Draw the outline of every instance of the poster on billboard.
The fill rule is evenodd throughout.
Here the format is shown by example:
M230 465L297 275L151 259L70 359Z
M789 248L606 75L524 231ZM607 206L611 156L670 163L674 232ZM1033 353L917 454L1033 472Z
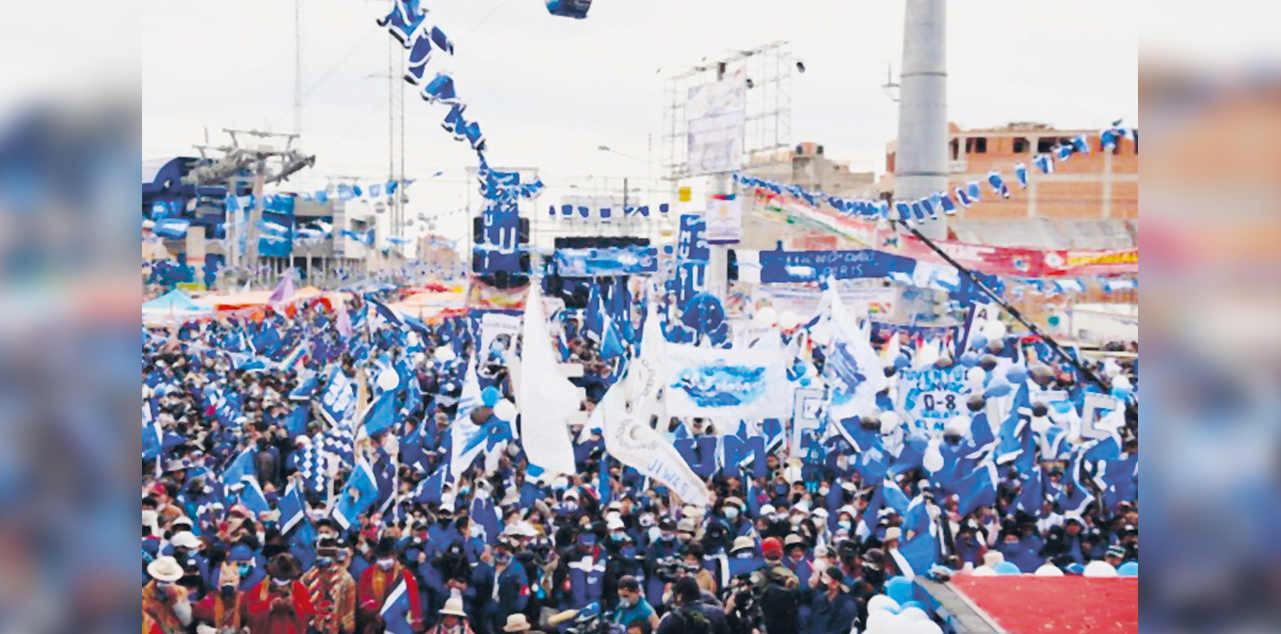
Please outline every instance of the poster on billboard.
M746 81L741 67L726 73L720 80L689 89L686 106L687 128L688 170L690 174L704 174L734 171L740 167L743 150L746 113Z
M735 244L741 241L743 229L742 220L742 202L732 195L727 196L718 196L709 201L705 216L706 224L706 239L709 244Z

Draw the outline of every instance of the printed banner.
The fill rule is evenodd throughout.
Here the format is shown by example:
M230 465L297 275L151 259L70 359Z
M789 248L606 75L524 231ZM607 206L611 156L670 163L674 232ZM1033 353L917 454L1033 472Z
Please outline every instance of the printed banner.
M563 277L585 277L631 275L645 275L657 272L657 247L632 246L623 248L571 249L557 249L554 254L558 274Z
M965 397L969 391L965 386L967 368L961 364L956 364L948 369L942 370L931 367L917 371L908 369L900 370L896 375L898 382L896 408L914 433L942 432L948 419L965 412Z
M321 397L321 412L331 425L338 427L345 427L345 421L351 420L354 416L356 407L355 398L355 387L353 381L337 367L333 367L327 380L327 385Z
M622 463L665 485L684 502L705 506L710 502L706 487L670 442L661 436L644 421L633 415L627 413L619 402L622 393L618 390L610 389L597 408L603 412L604 439L607 452Z
M667 345L664 351L666 371L664 390L668 416L681 416L741 419L785 418L791 416L793 385L787 380L784 364L779 356L762 354L760 350L725 350L696 348L691 346Z
M1065 250L1005 247L937 240L934 244L962 265L985 274L1024 277L1077 277L1095 275L1113 276L1138 273L1138 249ZM798 203L779 203L777 208L784 214L805 219L869 246L880 248L891 242L899 244L889 249L899 255L939 263L946 262L927 245L914 236L899 234L892 229L880 227L875 223L826 211L820 211Z
M728 196L718 196L709 201L705 217L707 232L707 240L709 244L736 244L742 239L743 228L742 217L742 202L732 195Z
M481 315L480 322L481 344L480 350L482 363L489 361L496 357L500 362L515 350L516 337L521 327L521 320L519 316L496 312L486 312Z
M689 173L693 175L733 171L740 166L743 153L744 131L746 116L746 80L742 67L727 72L720 80L689 89L686 105L688 166Z

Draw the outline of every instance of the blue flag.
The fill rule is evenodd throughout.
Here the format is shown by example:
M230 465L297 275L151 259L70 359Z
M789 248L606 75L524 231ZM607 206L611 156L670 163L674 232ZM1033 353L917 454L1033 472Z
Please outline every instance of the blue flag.
M932 522L926 530L916 535L911 539L901 543L898 549L889 551L891 555L900 569L904 577L911 581L916 575L924 575L937 563L939 552L939 540Z
M278 502L278 508L280 512L279 529L282 534L288 535L290 531L306 519L305 505L300 488L292 481L285 489L284 494Z
M486 542L491 545L496 542L501 529L499 520L492 500L488 494L482 491L477 491L470 508L470 516L472 520L484 528Z
M980 507L990 507L995 505L998 479L996 466L991 460L981 463L968 475L956 483L958 499L958 506L957 513L961 516L967 515Z
M291 440L305 433L308 421L308 406L302 405L293 409L282 421L282 425L288 434Z
M380 615L384 621L385 625L383 631L388 634L414 634L410 614L412 605L405 581L401 581L387 597L380 611Z
M396 422L395 393L388 391L379 396L364 414L362 424L366 435L372 436L393 426Z
M346 530L359 525L359 516L374 503L378 496L378 489L373 471L365 461L361 460L355 466L346 484L335 508L333 514L334 519Z
M221 479L224 485L230 487L238 484L246 477L257 477L257 469L253 459L254 452L253 448L245 448L224 470Z
M437 505L441 503L444 485L448 482L452 482L452 478L449 473L449 463L442 463L429 477L420 482L414 493L416 501L425 505L430 504Z

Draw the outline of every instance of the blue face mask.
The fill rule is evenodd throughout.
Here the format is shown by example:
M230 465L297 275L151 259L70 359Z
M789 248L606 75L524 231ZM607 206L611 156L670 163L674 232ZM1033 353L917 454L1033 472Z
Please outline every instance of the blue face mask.
M238 572L242 578L248 575L251 568L250 564L244 563L239 563L238 566Z
M724 509L724 513L727 519L732 520L737 519L739 512L736 507L727 507Z

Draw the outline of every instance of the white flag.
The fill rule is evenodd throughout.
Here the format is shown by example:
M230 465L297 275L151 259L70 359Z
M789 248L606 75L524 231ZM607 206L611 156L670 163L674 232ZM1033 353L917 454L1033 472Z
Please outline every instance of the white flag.
M566 422L568 418L579 409L578 390L560 371L548 331L540 294L536 284L531 284L524 320L521 362L521 383L519 388L518 401L521 411L522 430L521 439L529 462L549 472L571 475L576 472L573 448Z

